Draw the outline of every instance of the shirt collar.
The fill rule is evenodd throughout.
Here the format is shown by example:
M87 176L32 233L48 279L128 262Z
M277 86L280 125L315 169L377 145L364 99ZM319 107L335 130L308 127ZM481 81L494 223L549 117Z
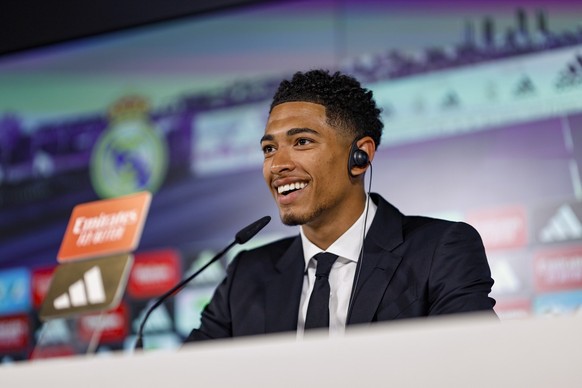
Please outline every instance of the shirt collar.
M365 219L367 218L366 223L366 235L376 214L377 206L367 195L367 197L365 209L355 223L334 242L330 246L326 252L332 253L351 261L358 262L362 245L362 231ZM318 253L324 252L309 240L305 235L302 227L300 227L300 231L304 255L305 265L306 269L311 258ZM368 214L366 218L366 211L369 206Z

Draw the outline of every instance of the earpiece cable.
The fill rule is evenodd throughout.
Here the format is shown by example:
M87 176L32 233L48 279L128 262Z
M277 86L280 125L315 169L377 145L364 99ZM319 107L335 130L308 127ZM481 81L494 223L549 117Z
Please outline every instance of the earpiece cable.
M351 313L358 283L362 266L363 259L364 255L364 246L366 234L366 230L369 208L370 196L372 180L373 172L372 163L368 162L370 169L370 174L368 190L366 204L366 208L363 227L362 234L362 241L359 258L357 265L356 272L349 304L348 310L347 321L352 314Z

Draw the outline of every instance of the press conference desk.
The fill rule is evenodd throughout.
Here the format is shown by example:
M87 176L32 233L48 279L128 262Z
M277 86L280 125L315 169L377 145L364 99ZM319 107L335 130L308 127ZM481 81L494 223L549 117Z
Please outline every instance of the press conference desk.
M503 322L494 322L473 317L451 320L411 321L356 330L341 339L315 337L299 342L292 336L269 336L229 341L217 341L187 346L178 351L153 351L131 355L119 354L104 357L88 356L19 363L0 367L0 384L4 387L96 387L103 388L126 387L302 387L390 387L420 386L461 387L582 387L582 318L548 318Z

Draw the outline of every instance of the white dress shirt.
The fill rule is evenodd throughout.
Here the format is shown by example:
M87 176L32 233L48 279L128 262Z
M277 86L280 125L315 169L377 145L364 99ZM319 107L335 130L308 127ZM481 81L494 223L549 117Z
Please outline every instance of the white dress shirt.
M365 233L367 233L376 213L377 207L368 197L365 209L356 222L325 251L339 256L333 265L329 276L330 290L330 336L342 335L345 331L348 309L357 265L362 247L364 221L367 217ZM302 339L309 300L314 285L316 268L316 262L312 257L323 251L309 240L304 233L303 228L300 228L305 264L305 272L298 317L297 337ZM369 205L369 210L366 218L366 209Z

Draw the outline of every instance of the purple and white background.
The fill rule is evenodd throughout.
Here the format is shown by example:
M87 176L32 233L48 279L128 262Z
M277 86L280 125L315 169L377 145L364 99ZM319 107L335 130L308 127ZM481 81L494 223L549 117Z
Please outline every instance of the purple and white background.
M5 362L29 358L41 325L36 316L71 212L76 204L148 189L155 194L135 261L144 255L156 265L176 265L185 277L230 242L241 227L267 214L274 219L245 249L299 231L282 225L262 177L260 142L272 94L279 80L298 70L317 68L340 69L356 76L373 91L383 110L385 132L375 160L372 187L406 214L421 214L469 222L482 234L495 281L496 311L502 320L580 314L582 308L582 186L579 163L582 159L582 4L565 1L350 1L317 0L271 2L74 41L0 57L0 359ZM176 347L198 322L200 310L208 300L235 251L154 313L146 329L146 347ZM129 348L149 297L147 279L136 276L144 282L138 292L126 296L98 350ZM80 328L54 328L54 343L67 342ZM54 355L75 353L55 344ZM165 279L152 278L149 287Z

